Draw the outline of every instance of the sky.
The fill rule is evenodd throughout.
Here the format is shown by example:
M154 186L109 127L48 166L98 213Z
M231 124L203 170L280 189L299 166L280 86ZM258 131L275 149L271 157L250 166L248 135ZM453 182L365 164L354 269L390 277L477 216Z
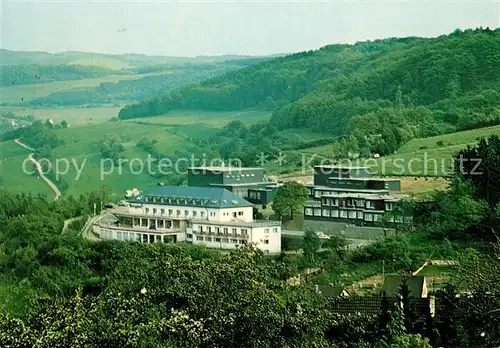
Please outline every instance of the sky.
M460 29L483 27L497 28L500 24L500 0L473 1L375 0L313 1L298 0L242 1L235 0L209 1L166 1L118 0L98 1L0 0L1 37L1 48L19 50L59 52L68 50L119 54L124 53L139 53L151 55L188 56L231 54L262 55L289 53L318 48L328 44L347 43L391 37L403 37L410 36L433 37Z

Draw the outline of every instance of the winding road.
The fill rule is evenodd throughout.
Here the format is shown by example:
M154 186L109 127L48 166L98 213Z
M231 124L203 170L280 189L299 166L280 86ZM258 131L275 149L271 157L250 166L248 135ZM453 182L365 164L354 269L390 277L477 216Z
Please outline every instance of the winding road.
M28 159L35 165L36 169L40 176L47 184L55 194L55 196L54 200L58 200L61 196L61 192L57 187L51 180L47 178L43 172L41 165L33 156L33 152L29 154ZM16 139L13 141L22 147L30 151L35 151L33 148L23 143L18 139Z

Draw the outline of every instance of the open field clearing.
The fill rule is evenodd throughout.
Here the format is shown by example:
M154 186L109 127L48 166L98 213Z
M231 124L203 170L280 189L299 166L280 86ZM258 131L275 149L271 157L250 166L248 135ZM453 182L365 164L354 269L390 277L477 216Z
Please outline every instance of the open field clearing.
M13 113L17 116L33 115L37 119L44 121L51 118L55 123L59 123L64 120L73 127L103 123L109 121L112 117L116 117L120 109L119 107L102 107L80 108L76 107L72 108L71 107L65 108L33 108L11 107L7 107L3 108L4 111Z
M69 62L68 65L76 65L93 66L97 66L109 69L120 70L129 68L130 64L123 60L113 58L101 57L96 57L90 56L88 57L83 57Z
M10 192L17 193L29 193L46 195L48 199L52 199L55 195L41 178L36 174L31 175L27 174L23 171L23 164L26 160L25 169L30 173L35 171L34 165L26 159L30 153L29 151L14 143L14 141L0 142L0 187Z
M53 82L27 85L12 86L6 87L0 87L0 103L20 105L21 107L25 103L34 99L45 97L53 93L81 88L88 88L97 87L102 83L115 83L121 80L133 80L148 76L162 74L168 74L171 72L165 71L159 73L137 74L123 74L109 75L96 78L76 80L57 81Z
M172 111L166 114L160 116L134 119L127 121L131 122L149 123L163 125L174 125L203 124L221 128L231 121L236 120L241 121L247 125L249 125L270 120L271 112L258 110L222 112L216 111L180 110L178 111Z

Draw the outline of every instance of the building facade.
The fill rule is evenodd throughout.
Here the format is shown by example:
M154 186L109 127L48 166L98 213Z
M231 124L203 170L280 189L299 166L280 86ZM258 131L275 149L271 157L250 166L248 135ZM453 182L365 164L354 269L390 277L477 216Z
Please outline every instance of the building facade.
M270 203L274 197L278 188L278 183L266 180L264 173L263 168L222 167L188 167L187 182L188 186L199 187L217 187L224 188L254 204L265 205Z
M304 220L333 221L362 226L377 226L386 223L404 223L412 218L394 209L396 204L405 196L397 193L400 189L400 180L396 179L375 178L371 176L368 167L314 166L314 172L313 185L307 185L309 200L304 209Z
M212 248L233 249L239 245L252 244L265 252L272 253L278 253L281 249L281 223L277 221L253 221L253 204L225 189L220 187L202 187L168 186L159 185L150 188L133 197L128 198L126 206L117 207L110 212L114 218L107 221L100 221L93 226L93 232L102 239L124 240L148 243L173 243L182 242L205 245Z

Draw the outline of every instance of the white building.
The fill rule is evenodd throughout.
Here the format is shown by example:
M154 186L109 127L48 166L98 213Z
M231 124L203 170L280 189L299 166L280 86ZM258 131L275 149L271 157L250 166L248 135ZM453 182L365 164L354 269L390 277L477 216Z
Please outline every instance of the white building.
M148 189L138 195L127 199L128 205L112 209L113 218L99 221L93 227L93 232L102 239L126 240L149 243L155 243L159 242L168 243L185 242L195 244L201 244L211 248L233 249L240 245L252 243L258 248L269 253L278 253L281 249L281 223L277 221L253 221L253 204L223 188L180 186L165 186L159 185Z

